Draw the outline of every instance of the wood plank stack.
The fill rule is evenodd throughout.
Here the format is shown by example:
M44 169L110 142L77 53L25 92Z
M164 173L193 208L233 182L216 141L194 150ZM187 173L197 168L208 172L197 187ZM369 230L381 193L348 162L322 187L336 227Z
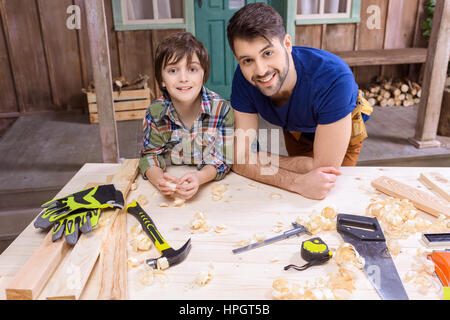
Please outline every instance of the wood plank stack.
M381 76L376 78L376 83L363 90L364 96L373 106L377 105L383 107L401 106L408 107L418 104L420 102L420 98L422 94L422 89L419 84L406 78L400 79L387 79Z
M114 104L116 121L130 120L143 119L147 108L150 104L150 90L148 87L148 76L144 75L139 75L136 79L130 82L127 82L124 77L121 77L113 79L113 88ZM90 123L99 123L97 101L94 84L90 84L87 90L82 90L87 96L88 105L90 117Z
M49 232L41 244L35 251L9 284L5 291L7 300L59 299L57 300L79 299L88 282L95 282L95 298L100 299L127 299L127 267L126 244L126 212L121 209L103 209L97 227L87 234L81 234L77 243L73 246L68 246L64 238L52 243L51 237L52 231ZM126 159L117 173L113 176L111 181L123 194L125 201L138 174L138 159ZM66 195L60 193L56 198Z

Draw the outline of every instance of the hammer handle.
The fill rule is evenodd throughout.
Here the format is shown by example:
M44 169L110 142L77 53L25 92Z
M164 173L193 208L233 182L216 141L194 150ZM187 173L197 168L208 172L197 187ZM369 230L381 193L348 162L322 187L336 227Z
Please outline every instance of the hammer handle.
M162 252L162 251L171 248L168 244L160 234L151 218L149 216L136 201L134 201L126 207L127 212L133 215L138 220L141 225L143 229L153 242L159 251Z

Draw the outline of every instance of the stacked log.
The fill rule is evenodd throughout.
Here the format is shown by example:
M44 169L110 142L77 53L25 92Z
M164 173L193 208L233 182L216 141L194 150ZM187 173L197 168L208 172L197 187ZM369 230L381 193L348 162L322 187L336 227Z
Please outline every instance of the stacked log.
M370 85L367 89L363 89L364 96L372 106L390 107L395 106L400 106L409 107L418 104L420 101L422 90L421 86L417 83L406 78L398 79L393 79L391 78L387 79L383 77L377 77L375 84Z

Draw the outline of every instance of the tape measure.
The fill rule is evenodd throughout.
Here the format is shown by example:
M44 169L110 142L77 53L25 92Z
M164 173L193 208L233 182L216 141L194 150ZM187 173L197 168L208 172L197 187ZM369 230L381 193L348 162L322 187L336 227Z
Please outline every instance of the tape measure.
M317 237L302 242L301 251L301 256L307 263L302 266L297 266L292 264L284 267L284 270L287 270L293 267L295 270L302 271L314 265L319 265L324 263L331 259L333 254L329 249L325 242L321 238Z

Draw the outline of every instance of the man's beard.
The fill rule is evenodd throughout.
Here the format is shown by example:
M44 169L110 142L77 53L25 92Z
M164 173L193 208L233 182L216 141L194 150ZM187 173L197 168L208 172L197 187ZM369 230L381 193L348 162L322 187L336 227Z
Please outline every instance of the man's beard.
M252 79L255 84L255 85L262 94L269 97L274 95L278 93L283 85L287 77L289 69L289 56L287 51L285 48L285 65L286 67L282 70L275 69L273 70L268 71L264 76L260 77L257 78L259 79L263 79L270 75L275 73L274 77L278 76L279 80L275 85L277 86L272 88L270 87L262 87L260 86L258 80L257 82L255 78Z

